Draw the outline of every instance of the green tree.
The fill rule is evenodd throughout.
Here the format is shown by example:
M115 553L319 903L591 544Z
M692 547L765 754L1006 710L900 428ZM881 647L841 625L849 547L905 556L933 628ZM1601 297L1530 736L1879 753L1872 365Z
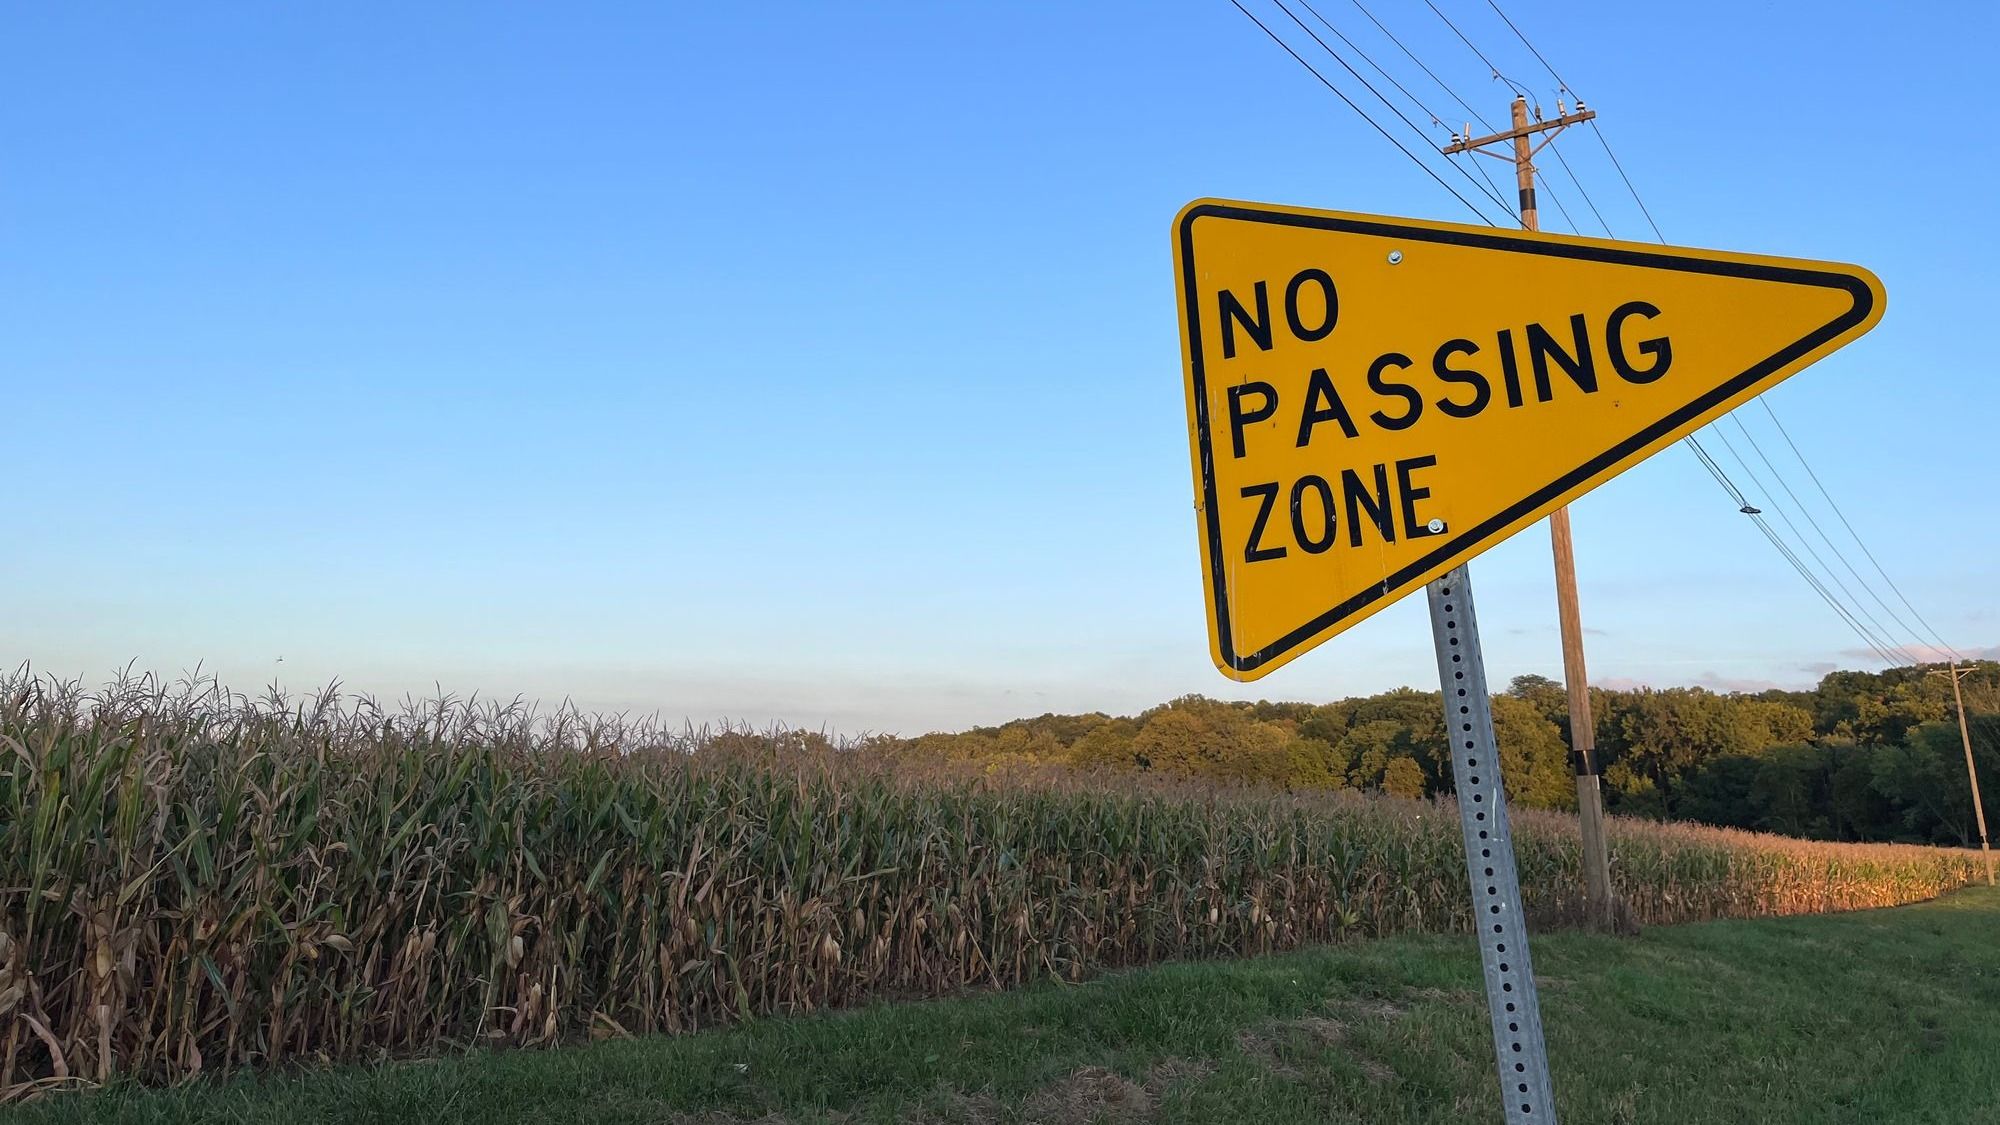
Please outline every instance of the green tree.
M1392 761L1413 758L1409 727L1390 719L1379 719L1350 727L1335 748L1335 754L1346 763L1348 784L1355 788L1376 789L1383 787L1387 769Z
M1842 839L1962 842L1975 836L1948 682L1922 668L1894 668L1879 672L1833 671L1810 692L1716 693L1697 688L1590 689L1607 802L1615 811ZM1189 695L1131 717L1049 714L959 733L886 740L911 755L980 763L996 769L1022 764L1161 771L1187 776L1308 788L1354 787L1433 795L1451 790L1450 740L1439 693L1400 689L1322 704L1274 701L1230 702ZM1503 779L1516 802L1572 808L1575 794L1567 753L1567 696L1561 684L1545 676L1517 676L1492 704ZM1964 665L1963 689L1982 777L1992 787L2000 780L2000 661Z
M1544 718L1558 727L1560 733L1565 729L1568 721L1568 698L1564 684L1538 674L1525 674L1513 677L1504 695L1529 704Z
M1914 731L1902 742L1879 747L1874 759L1874 787L1895 809L1899 837L1909 840L1966 846L1975 839L1971 823L1971 805L1961 750L1955 745L1947 746L1943 724ZM1955 727L1949 733L1955 743Z
M1895 839L1901 831L1895 807L1873 783L1881 748L1859 746L1848 739L1826 738L1819 743L1829 756L1829 775L1828 788L1832 834L1835 839L1868 841Z
M1117 718L1096 726L1077 740L1070 748L1069 759L1071 764L1087 769L1111 767L1116 768L1136 768L1136 763L1132 751L1132 744L1139 730L1139 723L1129 718Z
M1608 741L1607 762L1615 758L1623 794L1634 797L1644 790L1658 795L1658 813L1674 816L1676 794L1683 777L1710 759L1738 748L1744 733L1735 726L1730 702L1701 688L1675 688L1661 690L1643 689L1614 697L1612 710L1606 717L1615 736ZM1608 764L1605 773L1608 780L1614 773Z
M1397 796L1415 798L1424 797L1426 781L1423 769L1413 758L1399 757L1390 761L1384 771L1382 787L1385 792Z
M1758 812L1756 828L1793 836L1825 838L1830 835L1828 779L1825 751L1810 744L1795 744L1769 748L1756 759L1757 767L1749 795Z
M1510 799L1526 806L1547 808L1576 808L1574 772L1569 759L1569 751L1560 728L1531 702L1510 694L1492 699L1493 722L1501 760L1502 777Z
M1760 771L1759 759L1747 754L1724 754L1711 759L1683 779L1676 803L1679 816L1724 827L1753 828L1757 826L1761 811L1751 795Z
M1904 839L1970 846L1979 840L1961 738L1956 720L1924 724L1911 730L1902 743L1876 749L1874 787L1896 808ZM1984 807L1995 811L1996 778L2000 778L2000 716L1971 716L1968 722ZM1996 825L1989 818L1989 831Z
M1282 724L1254 720L1246 709L1192 695L1149 713L1127 748L1131 763L1140 769L1237 781L1284 782L1293 764L1288 751L1294 736Z
M1732 699L1728 697L1717 697L1725 700L1725 707L1732 712L1733 751L1755 753L1771 746L1803 743L1812 739L1815 734L1811 712L1793 703L1755 699Z
M1290 764L1284 781L1290 787L1312 789L1337 789L1348 785L1348 772L1352 764L1339 747L1317 738L1297 737L1290 742L1288 752Z

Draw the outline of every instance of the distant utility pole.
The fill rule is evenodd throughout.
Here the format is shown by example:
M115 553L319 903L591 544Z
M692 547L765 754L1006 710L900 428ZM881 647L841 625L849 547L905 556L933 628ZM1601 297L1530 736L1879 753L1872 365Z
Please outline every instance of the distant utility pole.
M1990 885L1995 885L1994 861L1990 848L1979 786L1960 685L1960 678L1974 670L1970 668L1961 671L1954 660L1949 666L1949 671L1933 670L1928 675L1950 677L1958 713L1958 723L1967 766L1973 804Z
M1587 897L1596 921L1603 926L1615 923L1592 712L1589 695L1569 517L1565 506L1549 515L1553 552L1573 762L1575 769ZM1568 113L1559 99L1557 118L1541 121L1539 107L1531 119L1527 98L1518 95L1511 104L1511 129L1503 132L1472 138L1469 125L1442 150L1447 156L1465 152L1511 161L1516 171L1521 224L1528 231L1539 231L1533 157L1563 129L1597 116L1580 102ZM1511 143L1511 153L1485 151L1504 142Z

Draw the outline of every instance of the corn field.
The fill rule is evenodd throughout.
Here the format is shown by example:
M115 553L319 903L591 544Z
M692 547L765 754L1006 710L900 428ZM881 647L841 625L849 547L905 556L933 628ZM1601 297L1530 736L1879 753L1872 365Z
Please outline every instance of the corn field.
M444 700L387 710L365 699L249 700L206 684L124 683L94 694L21 674L0 682L0 1099L124 1074L159 1083L256 1064L336 1060L692 1030L765 1014L809 1011L881 995L937 995L1171 959L1239 956L1361 936L1467 929L1470 908L1454 811L1448 804L1180 787L1125 778L961 776L922 766L894 739L835 749L813 736L698 732ZM1617 887L1644 924L1883 906L1930 898L1973 877L1971 854L1913 847L1817 844L1718 830L1615 821L1612 840ZM1573 819L1524 811L1515 818L1521 875L1530 911L1552 919L1574 910L1581 876Z

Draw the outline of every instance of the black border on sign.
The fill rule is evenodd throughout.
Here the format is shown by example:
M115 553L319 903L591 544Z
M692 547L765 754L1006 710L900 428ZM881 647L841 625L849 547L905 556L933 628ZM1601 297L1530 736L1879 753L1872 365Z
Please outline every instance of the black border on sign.
M1201 204L1184 211L1177 231L1185 291L1183 295L1203 493L1203 509L1218 646L1224 661L1238 671L1253 671L1373 603L1449 557L1471 551L1526 512L1555 497L1867 319L1874 307L1874 293L1861 278L1835 271L1679 256L1643 250L1567 243L1496 232L1446 230L1331 215L1299 214L1231 204ZM1838 289L1848 292L1855 302L1847 312L1468 530L1458 533L1432 551L1259 650L1245 654L1235 651L1228 609L1227 573L1219 523L1200 327L1200 287L1194 259L1193 222L1206 217L1300 227L1626 265Z

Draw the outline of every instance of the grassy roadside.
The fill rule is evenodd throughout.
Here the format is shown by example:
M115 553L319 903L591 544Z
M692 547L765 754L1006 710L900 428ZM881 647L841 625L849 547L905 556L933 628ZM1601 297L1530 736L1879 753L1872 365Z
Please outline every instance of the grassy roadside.
M126 1089L44 1099L11 1115L23 1123L420 1121L426 1125L588 1122L1242 1122L1247 1123L1500 1121L1474 952L1468 938L1413 936L1234 962L1175 965L1120 973L1087 983L756 1023L718 1032L542 1052L501 1053L149 1092ZM1557 933L1535 943L1559 1102L1566 1122L1959 1122L1992 1118L2000 1089L2000 894L1980 887L1929 904L1840 915L1710 923L1650 930L1637 940Z

